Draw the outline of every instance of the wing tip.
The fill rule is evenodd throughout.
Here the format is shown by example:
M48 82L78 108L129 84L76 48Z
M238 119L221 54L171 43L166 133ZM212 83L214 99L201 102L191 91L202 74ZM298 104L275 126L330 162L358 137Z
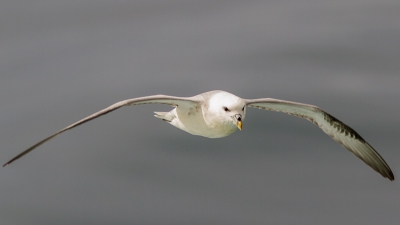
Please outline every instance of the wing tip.
M391 168L387 166L387 167L384 168L386 169L378 169L374 168L374 170L375 170L385 178L389 179L390 181L394 181L395 179L394 175L391 169L389 169Z
M391 170L389 174L387 175L389 176L385 176L391 181L394 181L395 179L394 175Z
M12 162L8 162L2 165L3 168L10 164Z
M14 157L14 158L10 160L1 166L3 167L3 168L15 161L15 160L19 158L20 157Z

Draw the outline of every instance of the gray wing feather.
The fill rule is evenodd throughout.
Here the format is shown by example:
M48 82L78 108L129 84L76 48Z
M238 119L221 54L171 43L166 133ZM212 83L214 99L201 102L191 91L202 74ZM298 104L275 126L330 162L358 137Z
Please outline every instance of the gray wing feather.
M262 99L251 99L245 100L247 105L250 107L286 113L292 115L309 120L320 128L342 146L354 154L372 168L383 176L391 180L394 180L394 176L389 166L374 148L368 143L353 129L326 112L315 106L300 103L281 100L268 98L264 98Z
M87 117L80 120L68 126L46 138L37 143L24 151L17 155L13 158L3 165L3 167L7 165L20 158L41 145L55 137L60 134L68 130L101 116L111 112L115 110L124 106L129 106L143 104L149 104L154 103L165 104L173 106L178 106L182 104L186 104L193 105L200 104L201 99L197 96L185 98L186 97L180 97L161 95L152 95L154 96L149 96L124 100L116 103Z

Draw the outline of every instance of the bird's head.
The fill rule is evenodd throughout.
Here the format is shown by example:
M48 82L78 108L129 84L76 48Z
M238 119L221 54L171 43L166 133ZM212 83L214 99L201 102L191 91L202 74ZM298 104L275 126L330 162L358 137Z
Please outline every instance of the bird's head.
M215 119L224 124L230 126L235 126L241 130L246 111L246 105L244 100L234 95L227 92L219 92L210 98L209 105L209 109L212 114L216 116Z

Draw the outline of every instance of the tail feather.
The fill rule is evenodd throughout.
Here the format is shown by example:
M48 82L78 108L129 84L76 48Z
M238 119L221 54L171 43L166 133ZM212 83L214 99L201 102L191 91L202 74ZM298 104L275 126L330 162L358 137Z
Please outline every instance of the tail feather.
M154 112L155 114L154 116L167 122L171 122L173 118L173 117L170 112Z

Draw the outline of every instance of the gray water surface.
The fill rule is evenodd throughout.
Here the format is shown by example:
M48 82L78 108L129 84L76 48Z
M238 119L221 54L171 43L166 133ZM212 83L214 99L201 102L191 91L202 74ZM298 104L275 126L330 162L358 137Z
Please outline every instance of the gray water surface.
M400 176L400 100L400 2L392 0L370 1L347 0L331 1L289 0L285 1L163 0L119 1L93 0L27 0L15 1L8 0L0 2L0 161L4 163L18 153L45 137L72 123L120 100L154 94L189 96L216 89L228 91L244 98L270 97L317 105L349 125L368 141L387 161L396 176ZM49 225L112 224L230 224L400 224L400 187L398 181L389 182L306 120L278 113L248 108L243 130L223 139L208 139L187 134L154 117L152 111L169 111L170 107L162 105L145 105L123 108L65 133L0 171L0 225L31 224Z

